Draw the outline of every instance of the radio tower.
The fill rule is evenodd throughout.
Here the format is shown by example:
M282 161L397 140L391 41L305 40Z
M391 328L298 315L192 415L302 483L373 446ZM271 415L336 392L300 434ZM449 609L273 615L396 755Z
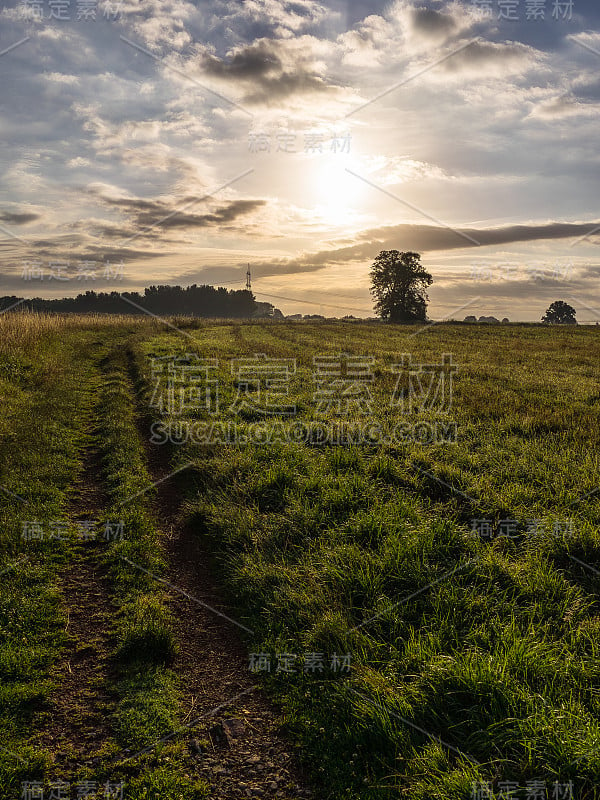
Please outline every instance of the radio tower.
M250 266L248 263L248 267L246 275L246 290L251 291L251 277Z

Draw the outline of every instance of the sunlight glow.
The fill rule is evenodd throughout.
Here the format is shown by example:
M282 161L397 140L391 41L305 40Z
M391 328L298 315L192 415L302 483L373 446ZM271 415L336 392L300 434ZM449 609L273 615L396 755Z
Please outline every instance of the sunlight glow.
M342 227L350 224L352 219L359 213L364 211L364 202L366 197L365 184L355 177L347 172L346 168L359 171L358 161L348 156L332 155L328 159L316 161L313 169L311 182L313 186L315 209L326 223Z

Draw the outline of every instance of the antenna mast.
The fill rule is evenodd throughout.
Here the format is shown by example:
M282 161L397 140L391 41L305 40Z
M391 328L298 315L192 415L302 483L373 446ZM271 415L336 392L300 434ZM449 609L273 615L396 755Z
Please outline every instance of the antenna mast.
M246 290L251 291L251 277L250 266L248 262L248 266L246 276Z

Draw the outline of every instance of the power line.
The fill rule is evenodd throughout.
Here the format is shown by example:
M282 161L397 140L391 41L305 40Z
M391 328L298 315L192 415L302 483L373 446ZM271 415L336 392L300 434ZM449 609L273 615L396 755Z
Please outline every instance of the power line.
M355 308L350 306L343 306L312 300L305 300L272 294L268 294L259 292L254 292L255 295L276 299L280 299L289 301L302 303L306 304L324 306L341 310L348 310L359 311L372 314L374 309Z
M216 285L224 287L229 286L239 285L240 281L236 280L234 281L218 281ZM336 296L345 299L354 300L355 298L343 295L338 295ZM307 302L309 301L300 300L296 298L288 298L295 300L299 302ZM265 296L271 296L276 297L276 295L268 295L265 293L262 294ZM360 310L366 310L365 308Z
M369 309L325 303L313 300L308 300L259 292L254 291L253 294L264 297L269 298L284 300L306 304L324 306L341 310L359 311L365 313L373 314L374 312L372 308ZM239 285L239 281L218 281L218 285L223 286L228 286ZM248 266L247 278L250 270Z

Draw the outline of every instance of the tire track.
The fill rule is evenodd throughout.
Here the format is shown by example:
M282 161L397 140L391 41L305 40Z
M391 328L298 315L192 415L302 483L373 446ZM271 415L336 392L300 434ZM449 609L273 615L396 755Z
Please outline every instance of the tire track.
M255 676L248 668L248 652L235 626L208 608L227 614L227 608L210 564L210 556L197 530L186 524L181 510L182 496L174 480L169 478L171 467L169 453L159 446L151 446L146 409L140 408L138 391L138 429L145 446L149 471L157 487L153 508L155 522L162 533L168 566L168 580L176 589L171 592L171 608L174 618L178 653L172 666L181 679L181 693L185 709L182 724L201 718L201 722L190 727L189 749L197 755L197 773L211 784L211 798L222 800L255 797L285 799L313 797L292 753L293 746L280 733L280 715L256 684ZM140 385L134 355L129 352L130 376L133 386ZM187 473L179 472L178 483ZM205 606L189 598L200 600Z
M110 583L100 559L99 542L92 540L75 542L71 547L66 565L57 583L61 593L67 641L60 662L55 665L52 676L56 682L50 706L44 716L44 728L37 743L51 752L56 779L72 780L85 767L93 766L100 761L100 753L112 738L110 719L115 697L109 687L114 675L111 663L111 619L115 610L110 600ZM74 490L69 509L69 521L85 530L85 523L100 519L106 499L96 476L100 473L100 455L93 445L88 444L84 452L82 469Z

